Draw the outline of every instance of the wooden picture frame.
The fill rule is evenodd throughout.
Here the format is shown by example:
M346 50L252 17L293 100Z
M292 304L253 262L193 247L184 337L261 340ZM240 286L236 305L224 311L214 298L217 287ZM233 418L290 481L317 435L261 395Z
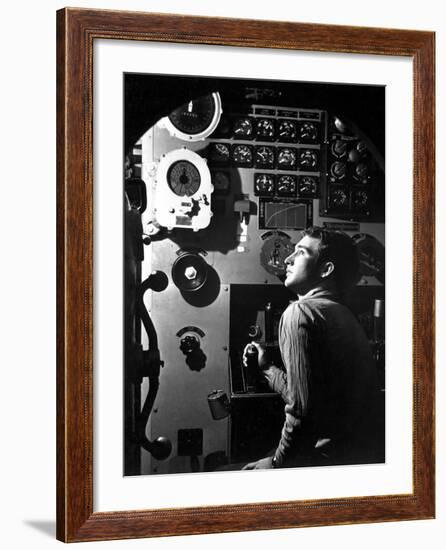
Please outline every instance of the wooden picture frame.
M434 33L430 32L201 17L66 8L57 12L57 334L57 539L68 542L177 535L432 518L435 507L434 443L434 57ZM170 509L124 510L117 512L93 512L93 142L93 42L103 38L115 40L149 41L380 55L410 57L413 62L413 147L413 489L412 493L377 496Z

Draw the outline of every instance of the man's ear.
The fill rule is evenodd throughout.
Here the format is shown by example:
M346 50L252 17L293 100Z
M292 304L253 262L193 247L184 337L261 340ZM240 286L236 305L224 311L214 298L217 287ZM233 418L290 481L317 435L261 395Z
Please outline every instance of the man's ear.
M333 263L334 262L328 261L321 266L320 275L323 278L325 278L329 276L334 271L335 267Z

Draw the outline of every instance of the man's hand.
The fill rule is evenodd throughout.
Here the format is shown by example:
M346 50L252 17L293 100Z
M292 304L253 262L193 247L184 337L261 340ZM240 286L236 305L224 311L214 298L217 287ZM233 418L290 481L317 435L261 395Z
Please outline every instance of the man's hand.
M273 469L272 460L273 457L267 457L259 460L258 461L249 463L245 465L242 469L243 470L264 469Z
M247 352L250 347L253 346L257 349L258 357L257 355L258 364L259 368L263 370L267 368L270 364L270 363L267 357L267 349L256 342L252 341L251 343L245 346L243 354L243 364L246 368L247 364Z

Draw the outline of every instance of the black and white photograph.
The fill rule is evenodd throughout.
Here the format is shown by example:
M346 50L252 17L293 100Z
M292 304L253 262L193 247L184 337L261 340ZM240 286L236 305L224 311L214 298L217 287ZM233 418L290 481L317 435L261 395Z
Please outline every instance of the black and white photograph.
M124 152L123 159L124 259L124 476L182 474L284 468L308 468L385 462L385 405L386 373L385 348L385 86L134 73L124 74Z

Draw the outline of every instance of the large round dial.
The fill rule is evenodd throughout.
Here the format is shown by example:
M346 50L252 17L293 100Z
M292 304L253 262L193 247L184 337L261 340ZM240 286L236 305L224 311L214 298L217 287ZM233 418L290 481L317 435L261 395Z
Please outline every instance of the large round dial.
M221 107L219 95L214 93L191 100L176 109L168 116L168 120L177 132L176 133L177 137L187 136L192 141L196 135L203 139L213 131L217 125L221 115Z
M345 140L337 139L332 143L331 148L331 150L334 156L341 158L345 156L347 151L347 143Z
M177 196L192 196L198 191L201 181L200 174L196 166L187 160L180 160L173 163L167 174L167 181L170 188Z
M345 163L339 161L335 161L331 166L330 171L333 178L333 179L338 180L343 179L346 175L347 168Z

